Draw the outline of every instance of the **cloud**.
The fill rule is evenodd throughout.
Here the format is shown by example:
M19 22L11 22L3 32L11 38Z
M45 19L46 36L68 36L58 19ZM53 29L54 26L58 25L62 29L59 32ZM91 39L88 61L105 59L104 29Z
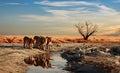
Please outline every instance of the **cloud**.
M19 17L22 17L22 20L27 21L33 22L33 21L37 22L35 21L42 22L47 22L45 23L50 22L52 23L53 22L57 23L55 22L61 22L61 24L63 20L63 22L67 20L67 18L66 17L58 16L48 16L34 15L22 15Z
M47 1L44 1L40 2L34 2L34 4L37 4L50 6L67 6L80 5L96 5L96 3L92 3L83 1L67 1L57 2L59 1L53 2Z
M116 11L116 10L109 7L105 5L97 3L94 3L82 1L72 1L56 2L43 1L41 2L34 2L34 4L38 4L50 6L54 6L53 8L49 7L43 8L45 12L49 13L48 14L43 16L44 15L37 15L33 14L23 15L20 16L22 20L32 22L43 22L45 24L51 24L58 25L56 24L64 25L68 25L63 27L66 27L73 28L73 25L80 22L85 20L89 20L94 23L98 24L99 27L101 27L97 30L99 31L98 34L96 32L96 35L117 35L120 34L116 31L118 30L112 29L115 28L120 27L119 22L120 24L119 18L120 20L120 12ZM75 7L71 8L73 7L63 7L62 9L56 8L59 6L75 6L78 5L80 6ZM113 28L111 28L112 26Z
M67 24L71 23L73 24L74 22L74 24L81 21L82 20L86 20L95 21L95 23L101 24L105 26L105 25L110 26L112 26L115 22L117 26L119 22L120 23L119 19L120 17L119 12L115 11L115 10L103 5L102 5L97 9L96 10L98 11L91 11L90 8L83 7L77 8L71 8L68 10L62 9L64 10L54 9L48 8L44 8L45 12L49 13L50 14L49 16L47 15L42 16L44 15L33 15L35 14L31 15L21 15L20 18L21 16L23 20L30 21L47 22L45 23L49 22L52 22L57 23L55 22L64 23L69 23Z
M77 6L75 9L74 7L74 11L76 8L77 10L79 6L79 8L84 7L85 7L89 10L87 10L87 12L90 11L90 9L93 9L95 11L101 12L98 14L102 13L100 14L105 14L109 15L113 14L117 14L116 10L113 9L99 3L90 2L84 1L52 1L54 2L47 1L43 1L37 2L39 1L33 3L36 4L37 4L49 6L59 7L60 6L61 7L62 6L66 7L64 6ZM71 7L67 9L73 8ZM88 7L85 6L90 6ZM93 10L91 10L91 11L92 11ZM81 12L81 11L80 10L80 12ZM85 11L84 10L84 12L85 12ZM89 13L88 12L88 14L89 14Z
M103 10L114 11L114 10L104 5L97 5L99 8Z
M109 29L107 30L103 33L101 35L114 36L120 36L120 28L112 28L114 29Z
M115 10L103 5L99 5L101 6L97 6L96 10L98 11L91 11L89 7L87 8L88 7L73 8L69 8L68 10L66 9L60 10L58 9L44 8L45 12L46 12L52 15L49 16L45 15L47 16L39 15L24 15L21 17L33 19L30 21L35 21L33 20L40 21L51 21L52 20L57 21L61 20L62 21L63 20L64 21L68 20L67 21L69 20L72 21L70 20L74 21L78 20L78 22L81 18L85 18L84 17L89 19L90 17L90 20L92 16L92 19L96 19L96 16L97 17L100 17L98 18L97 19L102 19L102 20L107 16L113 15L113 16L118 14L117 10L116 12Z
M21 3L5 3L5 5L21 5Z

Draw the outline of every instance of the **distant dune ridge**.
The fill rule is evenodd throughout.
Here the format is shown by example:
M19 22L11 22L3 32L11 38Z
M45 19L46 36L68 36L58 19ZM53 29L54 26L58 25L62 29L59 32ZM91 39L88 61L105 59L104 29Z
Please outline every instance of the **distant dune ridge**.
M88 41L83 40L82 36L49 36L52 37L52 42L55 43L77 43L88 42L97 43L95 42L99 43L101 42L112 43L120 43L120 36L91 36L88 40ZM24 35L1 35L0 38L0 43L23 43L23 41ZM35 36L31 35L28 35L28 37L32 38Z

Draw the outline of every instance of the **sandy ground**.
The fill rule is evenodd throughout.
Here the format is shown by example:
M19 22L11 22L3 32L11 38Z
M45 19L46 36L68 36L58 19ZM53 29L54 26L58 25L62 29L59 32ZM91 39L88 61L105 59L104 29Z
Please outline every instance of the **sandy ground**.
M37 49L31 49L33 50L29 49L23 49L22 46L23 45L13 44L16 45L16 46L11 47L11 44L6 44L0 43L0 73L26 73L28 65L24 63L24 58L25 58L32 55L36 54L41 53L41 51Z

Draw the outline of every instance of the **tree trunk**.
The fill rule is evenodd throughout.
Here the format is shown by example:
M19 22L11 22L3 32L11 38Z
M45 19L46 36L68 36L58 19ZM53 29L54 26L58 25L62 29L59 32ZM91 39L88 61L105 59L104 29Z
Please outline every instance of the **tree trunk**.
M85 38L84 36L84 40L88 40L88 37L90 36L86 36Z

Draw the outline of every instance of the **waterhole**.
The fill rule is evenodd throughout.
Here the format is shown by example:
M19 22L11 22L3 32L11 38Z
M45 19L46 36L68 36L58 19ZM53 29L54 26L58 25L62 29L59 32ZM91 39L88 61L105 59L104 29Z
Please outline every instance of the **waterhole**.
M29 66L27 72L28 73L70 73L67 71L62 69L66 68L65 67L67 61L60 56L60 53L56 53L51 56L52 61L51 59L52 68L43 68L40 66Z

